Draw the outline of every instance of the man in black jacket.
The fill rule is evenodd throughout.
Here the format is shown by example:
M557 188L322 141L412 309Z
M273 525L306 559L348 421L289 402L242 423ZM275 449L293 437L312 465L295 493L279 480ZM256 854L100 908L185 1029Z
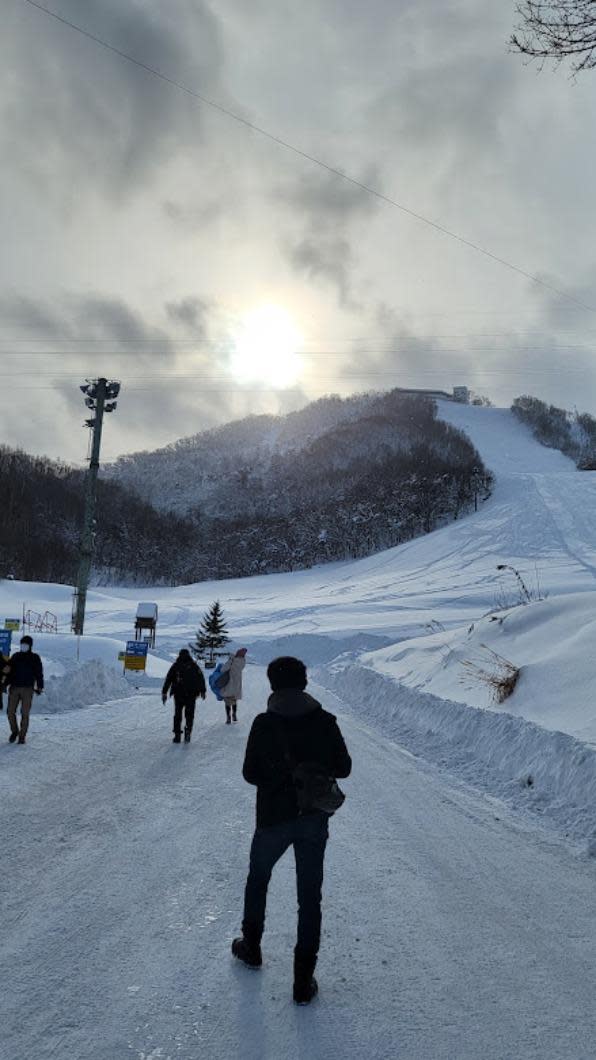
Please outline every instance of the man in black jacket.
M195 712L196 700L199 696L205 700L206 688L204 677L200 668L191 657L188 649L181 649L177 659L168 671L162 690L162 701L165 705L169 693L173 695L175 704L173 728L174 733L173 742L180 743L181 735L182 715L184 710L185 721L184 740L190 742Z
M10 660L7 681L9 688L7 715L11 731L9 742L25 744L29 723L29 716L34 692L39 695L44 689L44 680L42 662L40 656L32 651L33 641L30 636L26 635L21 638L19 651L13 654ZM17 721L17 712L19 704L21 705L21 724L19 729Z
M298 900L298 932L294 958L294 1000L299 1004L309 1004L319 989L313 975L319 950L321 927L321 904L324 858L328 834L328 814L320 810L300 811L293 772L300 763L315 763L333 778L347 777L351 770L351 760L335 717L305 691L307 680L306 668L300 660L282 656L270 663L267 673L272 689L266 713L261 713L254 719L247 745L243 770L244 780L257 786L256 828L251 847L249 873L246 885L242 937L233 940L232 953L250 967L257 968L262 964L261 941L264 927L267 891L274 866L289 847L294 846Z

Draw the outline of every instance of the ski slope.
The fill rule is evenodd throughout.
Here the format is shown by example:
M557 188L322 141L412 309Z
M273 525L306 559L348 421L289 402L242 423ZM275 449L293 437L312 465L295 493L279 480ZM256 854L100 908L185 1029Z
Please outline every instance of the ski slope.
M594 863L571 858L565 846L411 757L377 731L368 729L325 691L313 689L338 713L356 763L343 810L332 820L325 889L323 941L319 966L320 998L308 1011L291 1003L291 956L295 926L294 872L290 856L280 863L273 878L261 973L250 972L231 959L228 946L238 928L254 810L254 793L239 776L248 723L267 695L262 670L247 668L247 703L237 727L225 727L221 705L200 705L192 744L173 747L170 741L170 710L149 695L47 720L34 725L35 738L25 749L0 746L3 862L10 867L0 893L3 926L0 1004L3 1058L21 1060L75 1057L79 1060L231 1060L293 1060L334 1058L384 1060L514 1060L588 1060L593 1057L596 1022L592 988L596 947Z
M575 463L559 451L547 448L536 442L530 431L523 425L509 409L480 407L444 401L438 401L438 417L465 433L471 439L487 466L496 471L500 479L515 474L543 474L576 473Z

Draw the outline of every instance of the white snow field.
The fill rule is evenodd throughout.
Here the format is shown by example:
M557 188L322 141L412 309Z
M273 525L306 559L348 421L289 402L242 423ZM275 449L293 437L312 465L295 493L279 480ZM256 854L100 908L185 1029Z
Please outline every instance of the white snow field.
M1 846L0 1053L2 1060L69 1058L80 1060L217 1060L238 1057L292 1060L328 1057L421 1060L594 1060L596 1017L591 987L596 971L596 731L594 634L596 619L596 473L578 472L562 454L542 448L508 411L442 404L440 413L469 434L497 478L494 493L478 513L374 557L288 574L162 589L95 588L89 595L86 634L79 644L68 633L72 598L68 587L0 581L0 621L28 607L57 613L61 633L34 636L50 675L47 698L36 699L27 746L0 745ZM355 763L345 805L331 823L318 1001L305 1011L291 1004L291 952L295 927L295 898L290 858L275 870L262 973L250 973L229 957L229 943L238 929L255 795L239 775L248 724L267 699L264 664L282 651L302 656L310 667L315 692L339 717ZM200 707L192 745L172 746L169 708L162 708L157 689L169 663L215 598L221 600L235 644L249 647L247 690L238 727L227 727L213 697ZM145 680L125 684L116 659L132 631L140 599L159 603L158 641ZM493 651L521 669L514 693L500 705L479 674ZM534 599L526 605L514 574L498 563L519 569Z

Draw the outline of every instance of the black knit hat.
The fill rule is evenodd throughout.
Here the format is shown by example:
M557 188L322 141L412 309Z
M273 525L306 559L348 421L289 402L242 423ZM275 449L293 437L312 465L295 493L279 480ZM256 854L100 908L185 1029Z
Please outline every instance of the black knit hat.
M292 657L280 657L273 660L268 666L267 675L273 692L290 689L302 691L307 687L307 673L305 664L299 659Z

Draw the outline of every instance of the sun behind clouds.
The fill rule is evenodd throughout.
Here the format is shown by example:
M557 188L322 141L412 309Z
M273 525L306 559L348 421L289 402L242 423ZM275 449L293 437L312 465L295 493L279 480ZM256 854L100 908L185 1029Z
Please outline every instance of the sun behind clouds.
M302 342L302 337L288 312L276 304L264 304L250 311L246 316L235 338L230 369L237 382L257 382L280 388L289 387L296 383L302 371L302 360L298 352Z

